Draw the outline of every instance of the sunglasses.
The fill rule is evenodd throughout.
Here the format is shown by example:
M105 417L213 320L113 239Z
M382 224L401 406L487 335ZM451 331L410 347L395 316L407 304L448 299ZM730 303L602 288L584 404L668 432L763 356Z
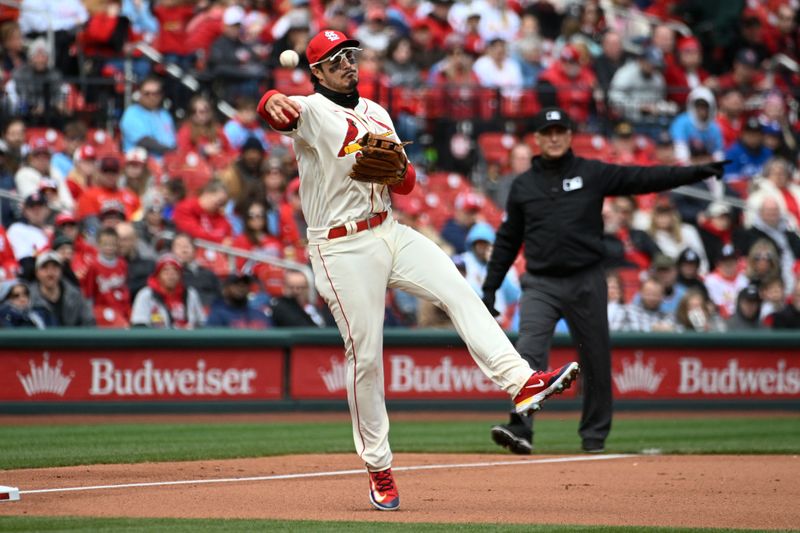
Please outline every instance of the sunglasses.
M326 62L330 62L330 71L334 72L340 68L342 60L345 58L350 65L356 65L358 62L359 53L363 50L361 48L353 47L345 47L335 53L327 58L312 64L309 66L316 66Z
M142 91L141 94L145 96L154 96L161 95L163 91L159 90L154 90L152 91Z
M26 291L13 291L9 294L9 298L14 299L21 298L23 297L28 298L30 294Z

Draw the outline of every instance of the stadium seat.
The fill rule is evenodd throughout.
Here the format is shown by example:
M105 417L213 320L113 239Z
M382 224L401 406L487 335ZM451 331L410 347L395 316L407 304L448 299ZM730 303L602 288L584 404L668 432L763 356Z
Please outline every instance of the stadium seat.
M273 88L286 95L307 95L312 94L314 90L311 82L310 75L302 70L290 68L276 68L273 72Z
M509 155L513 147L519 140L513 135L501 132L485 132L478 135L477 142L479 147L484 158L488 164L495 164L499 166L502 173L508 169Z
M232 272L232 266L227 255L210 249L205 249L198 247L196 253L196 260L198 264L212 271L218 277L223 278Z
M213 169L209 163L193 150L188 152L172 152L165 155L163 162L163 166L167 175L171 178L177 178L183 180L188 196L194 196L200 191L213 176Z
M536 94L534 90L525 90L519 95L504 95L501 99L501 111L505 117L515 119L531 118L539 111L541 107Z
M58 130L52 128L40 127L28 127L26 130L26 143L30 144L35 139L44 138L47 142L52 152L61 152L64 148L64 143L63 134Z

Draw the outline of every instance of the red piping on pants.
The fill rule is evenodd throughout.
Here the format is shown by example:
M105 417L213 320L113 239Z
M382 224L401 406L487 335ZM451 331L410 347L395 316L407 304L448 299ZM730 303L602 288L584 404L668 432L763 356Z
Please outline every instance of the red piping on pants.
M358 427L359 437L361 438L362 446L362 450L357 454L361 457L365 449L364 440L360 427L360 418L358 409L356 381L357 369L357 365L356 348L350 330L349 322L345 313L337 292L335 289L319 246L317 244L317 250L331 288L339 306L346 324L347 330L347 335L352 347L354 363L353 392L355 411Z

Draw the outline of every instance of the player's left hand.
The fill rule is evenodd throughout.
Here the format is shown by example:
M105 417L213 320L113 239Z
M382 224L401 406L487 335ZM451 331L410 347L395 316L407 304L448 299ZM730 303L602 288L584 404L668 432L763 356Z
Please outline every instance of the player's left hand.
M717 179L721 179L725 172L724 167L732 162L731 160L725 160L721 161L717 161L697 166L696 169L699 175L707 177L715 176Z
M500 315L499 311L495 307L495 292L485 292L482 298L483 302L494 318Z

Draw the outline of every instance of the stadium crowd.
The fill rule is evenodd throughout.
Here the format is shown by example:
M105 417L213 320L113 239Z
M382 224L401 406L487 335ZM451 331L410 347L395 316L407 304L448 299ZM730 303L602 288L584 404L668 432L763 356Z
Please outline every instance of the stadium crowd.
M681 1L673 0L366 0L22 0L18 9L0 6L0 327L51 327L66 326L191 328L217 326L243 328L335 325L324 303L315 300L303 271L275 266L269 257L308 266L296 165L290 144L258 120L255 102L268 87L293 95L312 91L304 52L308 38L322 28L335 28L360 39L360 93L388 108L419 174L415 192L395 199L395 216L440 243L479 293L512 178L528 168L536 148L526 128L529 120L543 105L559 105L576 121L572 150L581 155L627 165L694 164L730 158L723 181L710 180L669 194L610 198L603 206L611 331L712 331L800 327L800 197L798 95L800 84L800 3L796 0ZM451 327L444 312L394 289L387 294L386 326ZM518 325L520 259L497 294L502 327L514 332ZM280 67L277 57L290 48L302 57L297 70ZM231 248L251 255L226 255Z

